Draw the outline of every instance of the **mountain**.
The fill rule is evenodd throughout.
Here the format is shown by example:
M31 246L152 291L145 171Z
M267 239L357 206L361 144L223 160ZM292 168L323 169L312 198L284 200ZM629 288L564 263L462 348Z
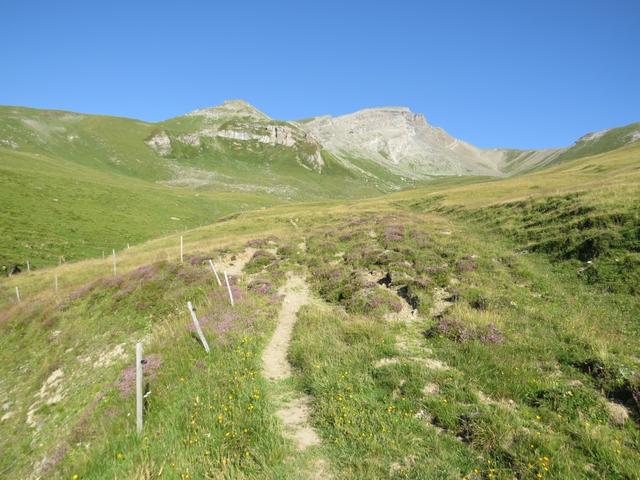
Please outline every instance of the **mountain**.
M294 123L274 120L244 101L231 99L220 106L196 110L183 116L168 120L159 124L161 130L145 142L159 154L165 157L173 156L181 158L211 153L217 149L222 151L225 146L223 142L250 142L269 147L283 147L293 152L293 159L302 167L320 172L325 165L321 154L322 146L312 137Z
M244 101L232 100L215 107L201 109L157 123L117 117L7 106L0 108L0 241L6 246L0 253L0 268L29 261L36 266L99 255L116 247L211 222L234 212L291 202L363 198L418 187L436 178L465 176L502 177L521 173L585 155L611 150L639 140L639 124L583 136L570 148L542 150L482 149L453 137L440 128L430 125L423 116L401 107L374 108L336 117L318 117L301 121L277 121Z
M411 112L408 108L391 107L385 108L366 109L354 113L337 117L319 117L300 123L301 127L311 134L324 148L348 165L352 158L368 159L393 172L414 179L423 179L438 176L467 175L477 175L502 176L497 161L497 156L451 136L443 129L431 126L422 115Z

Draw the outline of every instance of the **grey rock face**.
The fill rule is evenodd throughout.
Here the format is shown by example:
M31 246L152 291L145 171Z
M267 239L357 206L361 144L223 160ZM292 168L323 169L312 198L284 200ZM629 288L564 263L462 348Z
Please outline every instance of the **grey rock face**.
M404 107L389 107L385 108L369 109L338 117L321 117L299 124L328 150L345 161L351 157L370 159L401 175L417 179L438 175L466 175L470 174L501 175L498 165L498 156L456 139L440 128L431 126L422 115L414 113Z
M195 146L201 146L203 138L222 138L242 142L256 141L262 144L295 149L298 161L305 167L321 172L324 166L323 151L331 155L340 163L354 172L370 177L374 181L381 180L378 175L361 167L362 161L376 163L388 172L399 176L403 182L445 176L479 175L494 176L511 175L548 165L563 158L568 149L519 150L498 148L482 149L451 136L444 130L428 123L424 116L403 107L372 108L337 117L323 116L300 122L284 122L274 120L242 100L230 100L217 107L196 110L186 115L198 119L193 130L170 138L159 134L147 141L148 145L162 155L170 155L172 140ZM575 145L597 141L602 137L610 134L608 130L583 136ZM627 129L625 143L640 141L640 128Z

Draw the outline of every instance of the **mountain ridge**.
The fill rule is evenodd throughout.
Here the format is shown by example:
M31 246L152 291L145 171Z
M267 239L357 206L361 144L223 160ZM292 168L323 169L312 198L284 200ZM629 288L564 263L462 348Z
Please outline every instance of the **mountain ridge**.
M371 161L395 174L410 180L426 180L443 176L478 175L507 176L541 168L551 164L580 156L580 150L599 153L640 141L640 123L588 133L577 139L572 145L538 149L526 149L499 147L482 148L452 136L444 128L431 125L423 114L414 112L407 106L385 106L364 108L350 113L334 116L325 114L300 120L276 120L244 100L228 100L219 105L196 110L163 122L170 122L183 117L201 116L221 120L230 117L251 119L260 122L274 122L285 127L306 132L305 138L315 144L316 149L328 151L344 166L353 171L362 171L354 159ZM604 144L621 129L631 129L626 141L619 139L612 148L604 147L590 148L591 141ZM317 154L308 161L318 171L322 171L321 156ZM256 140L256 138L236 136L239 140ZM397 119L405 119L405 125L400 125Z
M437 178L468 182L487 181L537 170L583 156L605 152L637 141L640 136L640 123L583 136L571 147L546 150L481 149L455 138L442 129L428 124L425 117L401 106L370 109L335 118L326 116L300 121L275 120L248 103L235 100L155 123L120 117L10 106L0 108L0 197L4 244L10 246L0 253L0 265L8 268L29 258L32 265L44 265L101 254L116 246L208 223L230 213L282 203L367 198L427 185ZM65 238L53 243L50 238ZM132 201L135 207L124 209Z

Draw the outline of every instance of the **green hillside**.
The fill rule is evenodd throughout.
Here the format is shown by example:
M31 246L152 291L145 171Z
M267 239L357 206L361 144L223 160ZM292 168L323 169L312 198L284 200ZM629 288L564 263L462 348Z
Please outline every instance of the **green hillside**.
M226 139L206 139L200 148L177 147L170 156L159 155L145 143L157 132L167 128L175 135L196 130L203 126L191 117L182 117L157 125L129 119L14 107L0 107L0 204L0 239L5 246L0 253L0 267L5 274L16 264L25 270L27 260L34 269L58 263L62 257L67 261L93 257L158 236L206 224L231 213L290 201L365 197L397 189L405 183L389 174L384 180L375 181L342 167L327 153L322 153L325 165L321 174L300 164L297 149L265 145L255 142L245 145Z
M432 184L408 180L372 160L343 154L337 159L296 123L274 120L242 101L231 101L219 106L156 123L123 118L6 106L0 108L0 193L0 239L5 247L0 253L0 268L5 274L17 266L24 270L27 260L34 269L94 256L159 236L206 224L229 214L283 203L366 198ZM514 174L587 155L609 151L635 141L638 134L638 123L626 127L586 136L559 155L559 151L510 151L503 167L507 173Z
M640 362L639 237L640 145L563 163L531 174L500 180L445 179L424 188L374 198L284 205L239 214L185 232L185 262L179 263L177 233L118 252L118 275L113 276L109 259L86 260L0 280L0 316L0 478L141 478L300 478L375 479L379 478L556 479L640 478ZM302 303L286 352L291 375L275 380L264 373L265 347L280 330L283 312L297 301ZM144 434L135 433L131 372L135 342L144 341L149 387ZM314 432L318 440L302 449L283 412L296 406L306 433ZM190 328L187 300L194 302L213 352L207 356ZM206 259L231 273L236 306L229 306L226 290L217 286ZM310 293L287 289L293 278L305 278ZM15 300L15 286L20 289L22 302Z
M633 143L640 142L640 123L633 123L626 126L617 128L613 128L599 132L591 133L582 137L559 157L557 161L562 161L603 153L617 149Z

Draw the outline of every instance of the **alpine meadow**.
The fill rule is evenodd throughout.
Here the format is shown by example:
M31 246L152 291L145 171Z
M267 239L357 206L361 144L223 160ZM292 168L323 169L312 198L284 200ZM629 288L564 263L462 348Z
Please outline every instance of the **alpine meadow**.
M0 172L0 479L53 480L188 479L268 480L487 479L640 480L640 124L619 113L625 105L637 105L637 87L620 79L637 78L633 65L595 67L607 57L595 45L607 32L616 39L637 38L638 9L620 0L615 8L590 0L567 11L564 2L514 6L457 2L456 12L442 5L428 12L416 2L399 2L396 7L333 5L331 16L318 6L279 5L277 15L260 5L204 7L186 12L173 5L124 6L114 18L108 6L65 5L65 18L54 6L7 7L7 25L30 32L6 48L7 77L0 84ZM574 125L556 133L571 140L551 148L486 148L492 141L465 141L487 135L489 120L504 115L505 145L517 145L517 122L538 127L525 132L533 145L545 145L571 107ZM208 89L252 99L258 91L284 105L280 111L261 101L223 100L192 110L197 93ZM420 102L449 97L451 117L441 129L442 107L433 118ZM485 89L494 106L481 115L476 89ZM591 39L582 49L564 50L570 35ZM565 75L573 82L562 94L581 106L556 103ZM116 116L67 111L114 111L126 103L132 107ZM407 106L378 107L390 98L407 98ZM638 48L618 42L629 64ZM352 113L308 116L323 101L327 111ZM548 57L556 76L536 74ZM588 71L601 86L587 97ZM603 130L577 128L623 118ZM436 68L419 67L426 48ZM37 57L44 78L27 74ZM448 27L465 46L449 46ZM33 91L51 99L47 102L24 96ZM127 90L126 102L107 104ZM306 112L298 120L281 112ZM64 56L58 70L44 71Z

